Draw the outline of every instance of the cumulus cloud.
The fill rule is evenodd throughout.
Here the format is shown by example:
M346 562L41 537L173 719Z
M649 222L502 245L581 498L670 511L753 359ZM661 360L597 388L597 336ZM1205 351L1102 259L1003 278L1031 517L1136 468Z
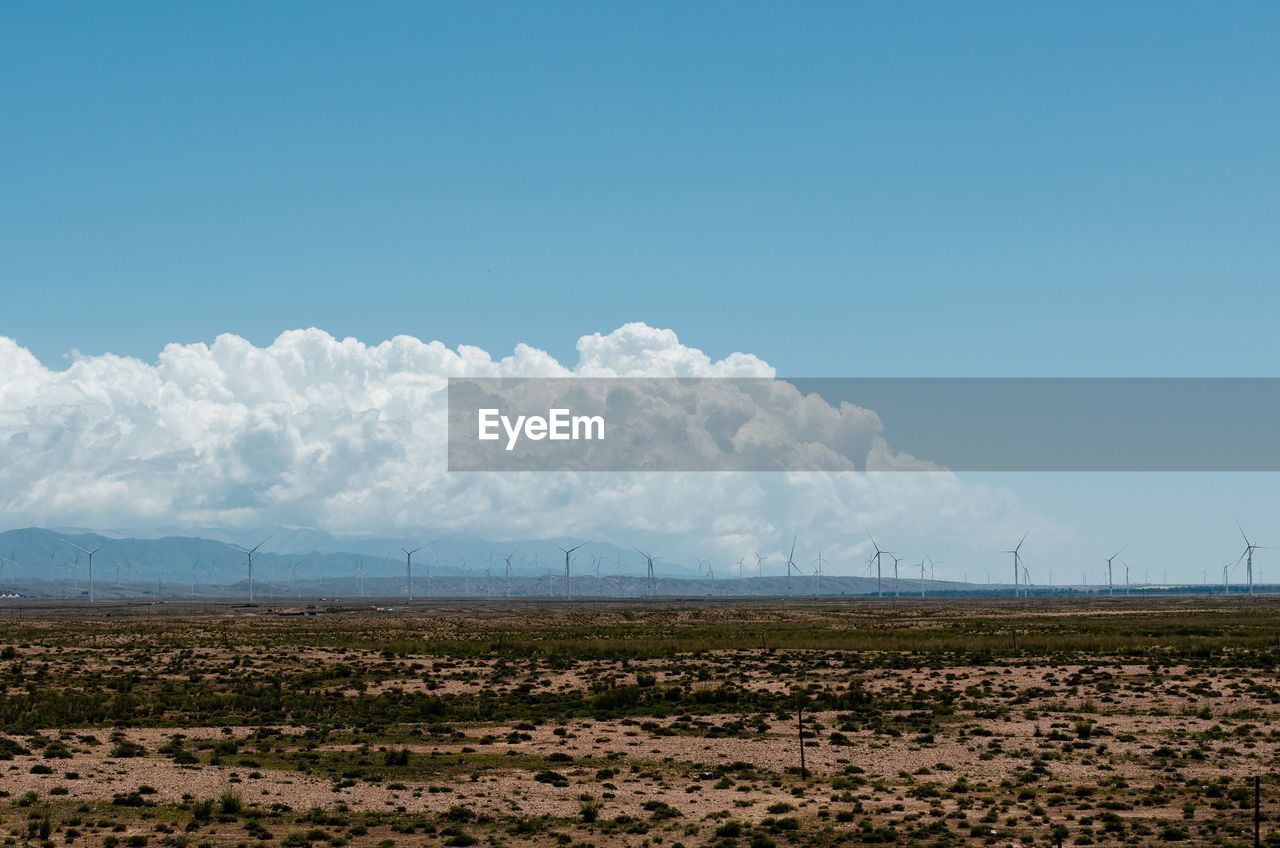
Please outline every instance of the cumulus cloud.
M265 348L228 334L209 344L170 344L153 363L111 355L77 357L66 370L48 369L15 341L0 336L0 506L8 524L223 527L278 525L314 527L341 534L458 533L508 539L593 534L624 544L657 537L735 558L748 550L777 551L794 531L824 544L824 555L853 563L865 546L864 527L879 527L988 544L992 534L1026 526L1027 511L1006 493L964 483L947 472L915 474L745 473L701 474L449 474L446 469L446 384L449 377L775 377L774 369L754 355L738 352L718 361L685 344L671 331L631 323L614 331L580 338L577 363L567 367L545 352L521 343L500 359L480 349L400 336L373 346L313 329L287 331ZM814 399L791 422L768 421L761 438L775 440L790 427L795 436L860 450L888 465L901 461L878 436L878 422L864 410L833 409ZM727 408L713 412L730 418L743 412Z

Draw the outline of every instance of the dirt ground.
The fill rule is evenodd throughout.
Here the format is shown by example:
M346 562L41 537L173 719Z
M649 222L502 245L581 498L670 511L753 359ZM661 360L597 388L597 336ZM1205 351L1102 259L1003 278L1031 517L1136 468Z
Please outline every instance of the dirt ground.
M421 605L389 616L351 607L283 621L255 608L38 609L1 617L0 831L14 844L139 845L719 845L1059 845L1253 845L1253 777L1260 776L1262 841L1274 845L1272 807L1280 802L1277 655L1280 609L1268 600L1229 604L1190 599L1141 599L1118 604L899 603L477 607Z

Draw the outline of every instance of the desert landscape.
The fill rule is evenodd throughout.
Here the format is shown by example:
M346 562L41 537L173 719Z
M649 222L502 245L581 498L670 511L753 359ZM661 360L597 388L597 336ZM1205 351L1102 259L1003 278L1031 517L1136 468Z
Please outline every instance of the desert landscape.
M282 611L249 606L30 603L5 609L0 624L0 758L0 824L6 844L370 846L414 845L729 846L828 845L1251 845L1255 834L1254 777L1260 777L1260 840L1269 846L1276 785L1280 613L1270 599L847 601L849 602L434 603L394 608L323 606Z

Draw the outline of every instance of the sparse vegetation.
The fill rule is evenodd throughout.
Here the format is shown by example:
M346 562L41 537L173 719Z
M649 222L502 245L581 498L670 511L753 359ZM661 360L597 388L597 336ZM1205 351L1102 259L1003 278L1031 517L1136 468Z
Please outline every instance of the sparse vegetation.
M1252 836L1252 774L1262 773L1266 798L1276 796L1279 610L1266 601L1227 603L1197 597L1095 607L1066 601L708 605L688 604L418 608L390 617L354 610L283 620L248 612L145 616L107 607L92 617L32 613L0 623L0 666L6 696L0 700L0 822L14 844L217 846L545 845L634 846L1035 845L1245 844ZM795 706L804 702L805 775L799 770Z

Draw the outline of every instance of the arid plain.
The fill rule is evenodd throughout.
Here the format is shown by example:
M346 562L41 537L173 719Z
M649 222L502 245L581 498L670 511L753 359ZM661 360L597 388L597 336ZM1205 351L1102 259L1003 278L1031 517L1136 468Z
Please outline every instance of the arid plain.
M1274 846L1280 703L1280 606L1270 599L1175 597L1161 599L852 601L843 602L431 603L388 609L320 604L313 614L278 616L265 607L100 604L5 607L0 614L0 830L6 844L95 845L609 846L1042 845L1253 845L1255 776L1260 777L1261 838Z

